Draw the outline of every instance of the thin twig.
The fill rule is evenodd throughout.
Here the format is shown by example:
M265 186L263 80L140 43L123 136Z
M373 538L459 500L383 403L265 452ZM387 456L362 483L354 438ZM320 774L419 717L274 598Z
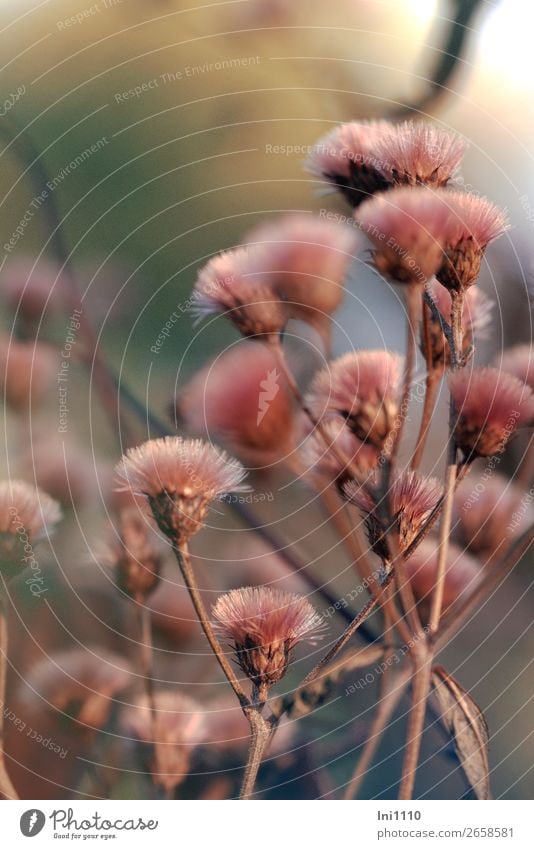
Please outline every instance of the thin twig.
M271 725L261 716L261 707L257 706L253 706L245 711L250 724L251 734L251 739L247 762L242 786L239 798L244 800L250 799L253 793L259 769L266 749L272 735L271 730Z
M234 691L242 707L250 707L250 701L243 690L232 668L216 635L208 616L200 594L192 566L189 551L187 545L180 547L172 546L184 580L202 628L210 646L229 683Z
M423 344L426 362L425 394L421 421L414 451L411 462L411 470L417 470L421 463L429 433L441 379L441 369L434 367L430 334L430 309L427 303L423 301L422 309L423 319L422 328Z
M454 436L450 436L449 462L446 470L443 507L441 517L437 567L435 582L432 593L428 629L430 635L435 634L438 630L442 609L447 569L447 564L454 496L457 473L456 448L454 441Z
M18 795L9 777L5 764L4 741L4 718L6 714L6 704L5 700L6 692L8 637L7 618L3 593L0 589L0 795L7 799L19 799Z
M408 800L412 798L424 726L427 702L431 684L432 656L426 646L426 641L422 641L413 653L414 661L414 671L412 679L412 702L408 722L407 738L398 797L401 800Z

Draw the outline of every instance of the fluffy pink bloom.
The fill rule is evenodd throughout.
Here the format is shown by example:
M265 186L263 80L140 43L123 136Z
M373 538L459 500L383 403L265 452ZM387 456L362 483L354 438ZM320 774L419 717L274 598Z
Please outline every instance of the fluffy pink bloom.
M311 324L324 336L329 324L329 317L340 304L344 295L344 279L355 252L359 234L349 227L307 214L296 213L283 216L259 226L247 236L248 243L263 248L257 260L263 277L285 304L289 317L301 319Z
M25 569L29 563L24 558L28 553L27 546L52 532L62 516L60 505L45 493L22 481L16 480L0 480L0 570L5 579L10 579Z
M6 336L0 336L0 390L6 403L17 412L27 412L29 404L35 406L44 401L50 394L50 388L57 375L58 363L57 351L47 344L34 341L19 341Z
M154 739L154 725L150 707L146 696L140 697L135 704L123 712L121 719L123 732L132 735L140 741L149 743L154 754L150 767L154 784L162 786L169 796L188 774L191 756L195 748L203 742L206 730L205 719L200 705L184 694L171 690L156 693L156 739Z
M514 482L494 472L491 476L486 473L478 479L470 475L457 488L454 501L454 524L459 539L470 551L487 560L503 554L507 547L507 543L523 533L534 521L534 504Z
M281 302L271 286L258 276L262 254L261 250L243 247L219 254L210 260L199 272L193 295L193 303L191 311L200 318L208 314L224 313L244 336L259 336L277 334L282 330L287 319Z
M272 350L259 342L243 340L217 357L212 363L197 373L179 393L171 412L175 421L191 433L222 440L236 455L253 464L264 467L276 462L289 454L294 446L295 406L293 397Z
M346 198L352 206L356 207L370 195L388 188L389 183L382 173L374 152L378 141L384 134L389 134L394 126L385 121L348 122L337 127L318 140L306 164L308 171L335 186Z
M423 525L437 505L442 495L441 484L434 478L424 477L413 471L408 471L401 474L392 481L388 496L388 511L391 521L391 529L397 532L400 547L403 552L411 545ZM356 481L348 481L344 487L344 493L347 499L360 508L365 519L370 543L373 549L384 561L389 560L389 552L386 537L388 530L380 516L380 507L367 489L360 487Z
M507 349L500 355L495 358L495 364L525 383L534 391L534 352L531 344L523 344Z
M405 566L407 576L411 584L423 623L427 622L429 617L432 594L436 579L439 546L435 539L424 539L416 550L407 560ZM482 578L483 572L476 560L456 545L449 543L447 555L442 612L446 613L465 593L473 591Z
M450 207L452 215L448 229L445 247L446 251L444 261L436 274L439 281L449 289L457 291L463 290L475 283L479 273L482 260L486 247L508 229L507 215L486 198L462 192L448 192L445 196Z
M213 615L223 636L233 644L239 665L256 686L264 691L283 677L287 670L291 652L297 644L305 640L313 642L323 625L321 618L304 597L265 587L247 587L231 591L219 597L213 608Z
M112 707L114 696L133 682L133 673L130 663L123 657L99 648L88 648L70 649L42 659L25 674L27 688L24 689L23 701L30 706L39 696L39 712L47 705L59 714L66 714L76 719L81 727L85 725L94 728L102 728L105 724Z
M155 546L155 542L148 518L132 506L121 511L115 527L110 529L109 540L98 553L97 559L103 565L114 570L119 589L142 604L159 584L162 558Z
M432 277L444 261L444 247L451 215L446 192L433 191L425 187L415 188L404 187L374 197L363 203L356 214L362 230L374 245L374 263L378 270L400 283L423 284Z
M513 376L493 368L485 367L469 371L463 369L449 376L449 387L456 416L455 437L457 445L464 453L467 459L472 460L478 456L489 456L502 452L508 440L517 429L534 424L534 394L529 387Z
M376 140L375 155L380 164L380 170L385 179L395 184L407 184L413 186L423 184L435 187L445 186L455 174L465 151L466 142L457 134L445 131L430 123L407 121L393 127L390 132L381 133Z
M315 415L319 418L329 413L334 413L343 417L349 427L359 439L381 449L394 424L398 411L398 397L403 358L386 350L351 352L335 360L317 374L312 383L308 403Z
M189 440L178 437L166 437L146 442L141 446L129 449L116 468L118 490L132 490L147 496L155 518L162 531L174 541L183 542L200 529L210 502L225 493L241 489L245 471L240 463L222 451L201 440Z
M317 487L322 487L334 484L339 488L348 480L352 469L358 469L363 477L376 467L379 457L377 449L372 445L363 442L355 436L344 421L340 418L327 419L323 424L323 433L319 433L315 430L306 436L299 449L300 464L304 467L304 474ZM346 457L350 464L342 464L340 457ZM324 440L327 434L328 441Z
M307 163L307 170L336 186L346 197L353 207L357 207L367 196L397 185L414 186L424 184L434 187L445 186L455 174L465 149L465 142L457 135L443 130L431 124L409 121L396 125L384 121L352 122L339 126L318 141Z
M463 301L462 317L463 335L463 352L465 357L471 348L475 337L486 338L491 321L491 315L494 304L478 287L471 287L466 292ZM445 338L439 321L430 316L430 345L433 363L435 368L443 368L450 365L450 350ZM434 278L427 285L427 290L443 319L450 325L452 300L449 291ZM421 343L421 350L425 355L425 345L423 337Z

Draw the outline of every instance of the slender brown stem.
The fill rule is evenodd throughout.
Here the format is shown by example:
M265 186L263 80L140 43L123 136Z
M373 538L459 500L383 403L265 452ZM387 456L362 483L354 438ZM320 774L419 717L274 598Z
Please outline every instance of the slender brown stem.
M529 489L534 478L534 434L530 434L528 445L520 462L514 476L514 481L516 485L523 489Z
M19 799L18 795L10 779L5 765L4 742L4 718L6 710L5 698L6 694L7 663L8 641L8 635L7 620L4 599L0 597L0 795L6 799ZM0 590L0 596L3 594Z
M419 467L423 457L426 444L438 395L441 378L440 372L434 369L427 373L425 394L421 421L415 448L411 462L411 469L416 471Z
M261 716L261 706L257 705L253 705L245 711L250 724L251 738L248 758L241 790L239 798L245 800L251 798L253 793L259 769L266 749L271 737L271 725Z
M431 636L438 630L442 609L445 585L453 503L457 473L456 450L452 436L449 450L450 456L450 461L447 467L445 480L444 501L441 517L437 569L434 587L431 598L431 605L428 626L428 631Z
M412 700L408 723L407 738L398 798L402 800L408 800L412 798L425 720L427 701L431 684L432 655L426 647L426 641L422 641L413 652L414 662L414 671L412 679Z
M450 290L451 300L451 320L452 338L453 344L451 350L451 368L454 370L460 368L463 364L464 360L463 355L463 312L464 296L462 291L458 291Z
M416 342L418 315L418 308L420 300L420 290L418 286L408 285L406 295L407 323L407 330L406 353L403 386L397 423L392 435L391 447L388 453L392 464L398 453L407 416L411 393L416 354Z
M174 552L184 580L202 628L210 646L229 683L234 691L242 707L250 707L250 701L241 687L235 674L216 635L209 619L197 585L187 544L180 548L173 546Z
M351 564L359 577L372 594L374 585L378 582L378 576L369 559L369 549L365 544L360 531L360 526L354 528L346 510L348 505L340 501L333 489L326 489L319 494L330 520L338 533L345 548L351 559Z
M364 747L355 767L351 778L344 792L344 799L349 800L357 797L362 782L374 757L388 723L404 693L410 676L409 666L397 675L393 675L390 668L386 669L382 677L380 699L372 721Z

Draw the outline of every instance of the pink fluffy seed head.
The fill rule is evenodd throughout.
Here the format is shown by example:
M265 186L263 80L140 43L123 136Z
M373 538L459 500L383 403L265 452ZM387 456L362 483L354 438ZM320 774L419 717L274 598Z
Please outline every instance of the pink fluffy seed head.
M533 392L534 390L534 352L531 344L525 344L512 347L504 351L503 354L495 358L495 365L503 369L528 385Z
M345 419L349 427L359 439L381 449L391 430L398 412L398 399L403 360L401 356L383 350L351 352L334 361L316 375L312 383L308 403L317 418L330 414L340 415Z
M280 333L287 320L283 305L272 287L259 276L261 251L247 248L239 248L222 253L211 259L200 271L193 291L191 312L199 318L212 314L225 314L228 318L244 336L267 336Z
M63 515L58 503L48 495L23 481L15 480L0 481L0 573L5 581L10 580L19 574L30 565L27 558L33 555L32 545L43 537L52 533Z
M489 367L483 367L468 371L464 369L449 376L449 387L456 417L455 438L458 446L469 461L479 456L491 456L502 452L508 441L517 429L534 424L534 395L530 388L512 375Z
M285 675L293 648L302 641L314 642L319 637L323 624L322 619L306 599L297 595L264 587L245 587L230 592L220 597L213 608L213 616L222 635L233 644L238 662L244 672L258 688L267 688L281 679Z
M306 476L314 486L320 488L334 484L341 489L350 476L351 470L356 469L364 478L376 467L379 457L378 451L374 446L364 443L354 435L341 418L332 418L323 422L323 431L320 435L316 430L304 439L299 451L301 463L304 467ZM341 457L346 457L349 462L346 464L341 461Z
M398 283L425 284L444 262L444 247L450 215L450 211L446 198L447 193L435 191L422 187L414 188L403 187L377 196L363 203L356 214L362 231L374 245L374 263L378 270Z
M116 468L117 490L122 491L131 491L145 495L148 499L155 518L161 530L174 542L184 542L202 526L210 502L226 493L243 489L242 482L245 476L245 471L241 464L223 451L201 440L191 440L178 437L165 437L146 442L141 446L129 449Z
M384 178L395 184L415 186L423 184L435 187L445 186L455 174L465 151L466 143L461 137L429 123L406 121L376 139L375 156L381 165L381 172Z

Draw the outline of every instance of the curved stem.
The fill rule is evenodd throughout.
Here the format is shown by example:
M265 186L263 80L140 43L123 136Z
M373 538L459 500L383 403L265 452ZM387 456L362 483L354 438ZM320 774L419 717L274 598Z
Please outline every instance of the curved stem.
M10 779L5 765L4 744L4 719L6 708L5 699L6 689L7 667L8 635L6 611L3 598L0 597L0 795L6 799L19 799L18 795Z
M431 685L432 655L427 649L426 644L422 644L414 653L414 662L415 666L412 681L412 702L408 722L407 738L398 798L402 800L412 799L417 767L423 734L427 701Z
M450 537L453 502L457 475L456 450L453 437L451 437L449 453L450 460L446 471L444 499L441 517L436 577L431 599L431 606L428 624L428 630L431 635L437 633L442 609L447 567L447 561Z
M425 395L422 416L418 435L414 451L411 462L411 469L416 471L419 467L423 457L426 444L438 395L441 377L440 372L434 369L427 371Z
M192 566L188 547L185 545L180 548L172 546L184 580L202 628L210 646L229 683L234 691L242 707L250 707L250 701L241 687L209 620L205 607L200 594Z
M407 331L406 354L403 387L399 410L398 424L392 435L392 442L389 454L390 461L393 463L397 457L408 412L416 357L416 342L419 298L420 290L418 286L409 285L406 294L407 324Z
M246 768L239 799L250 799L253 793L258 773L263 757L271 736L271 728L269 724L261 715L261 706L255 705L245 711L250 724L251 736L250 746Z

